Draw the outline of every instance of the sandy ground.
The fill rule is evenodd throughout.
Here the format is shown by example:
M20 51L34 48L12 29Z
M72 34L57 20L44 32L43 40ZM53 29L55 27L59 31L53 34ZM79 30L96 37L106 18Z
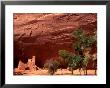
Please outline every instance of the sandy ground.
M25 76L38 75L49 75L48 72L48 70L44 69L38 69L40 70L32 71L28 70L22 71L15 71L18 72L24 73L22 74ZM54 76L55 75L72 75L71 73L72 72L66 69L61 69L63 70L59 69L55 72ZM95 75L95 70L87 70L87 75ZM79 70L74 70L74 74L73 75L80 75L80 74ZM84 75L84 71L81 71L81 75Z

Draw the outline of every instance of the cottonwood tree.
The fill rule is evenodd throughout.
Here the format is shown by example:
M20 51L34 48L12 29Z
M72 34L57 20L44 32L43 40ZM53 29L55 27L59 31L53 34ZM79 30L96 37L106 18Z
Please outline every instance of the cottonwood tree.
M86 69L86 76L87 74L87 67L89 59L90 59L89 55L88 53L88 57L85 53L87 53L85 52L87 49L87 52L89 51L90 52L93 45L97 46L96 45L97 41L96 33L95 31L93 35L92 35L88 33L86 33L82 30L84 29L78 29L71 34L73 34L73 38L74 36L76 40L76 44L73 45L74 50L75 48L75 53L76 51L78 56L79 55L83 58L83 62L82 67L85 71Z
M74 70L79 69L80 72L81 69L81 65L82 67L81 62L82 60L80 56L76 56L69 52L70 51L63 50L59 50L59 55L64 59L68 61L68 66L70 69L73 76L74 72L73 74ZM80 74L81 74L82 73L80 73Z
M81 75L81 68L83 68L84 72L84 74L88 75L87 74L87 66L90 58L89 55L89 53L87 56L85 51L87 51L85 50L90 51L88 53L90 52L93 45L97 46L96 45L96 40L97 42L96 33L95 31L94 35L88 34L90 33L86 33L82 30L84 29L78 29L72 33L72 35L76 40L76 42L73 42L73 48L75 52L75 54L74 55L68 51L64 50L59 50L59 55L63 58L67 60L68 60L68 65L71 69L73 75L73 70L78 69L79 69ZM86 69L86 73L85 71Z

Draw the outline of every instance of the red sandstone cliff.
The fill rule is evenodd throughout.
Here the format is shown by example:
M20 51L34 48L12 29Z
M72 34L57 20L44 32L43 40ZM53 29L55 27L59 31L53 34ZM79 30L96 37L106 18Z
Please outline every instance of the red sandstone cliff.
M93 33L97 28L97 14L89 13L80 13L70 14L66 13L52 14L21 14L17 13L19 14L14 14L14 63L16 68L18 62L20 59L24 62L27 62L27 59L32 57L34 54L36 57L36 63L38 66L42 66L45 62L46 60L51 58L55 58L59 57L58 54L58 50L63 49L70 50L68 51L73 51L72 44L73 41L74 43L74 39L71 35L72 32L76 29L80 27L84 29L86 32L90 32ZM22 51L21 49L22 47ZM96 53L96 50L95 51Z

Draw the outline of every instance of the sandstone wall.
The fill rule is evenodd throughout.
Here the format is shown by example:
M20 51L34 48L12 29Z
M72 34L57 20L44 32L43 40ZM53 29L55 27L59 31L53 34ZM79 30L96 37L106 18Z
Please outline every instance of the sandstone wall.
M45 14L21 14L18 13L14 14L14 58L15 68L17 65L19 60L22 60L23 62L27 62L29 57L36 56L36 65L42 67L46 60L55 57L59 57L58 54L58 50L63 49L73 52L72 43L76 42L75 41L71 34L74 30L80 27L83 28L84 31L92 33L96 31L97 31L97 14L89 13L77 13L73 14L63 13L49 14L51 13ZM96 52L96 48L95 49L94 47L93 52ZM91 67L90 65L89 67Z

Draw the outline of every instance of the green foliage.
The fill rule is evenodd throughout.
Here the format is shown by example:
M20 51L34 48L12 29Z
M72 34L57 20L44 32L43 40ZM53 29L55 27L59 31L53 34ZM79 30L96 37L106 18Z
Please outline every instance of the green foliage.
M81 51L81 44L79 43L77 43L74 45L73 46L76 52L77 51Z
M72 56L72 54L69 54L71 53L65 50L59 50L58 53L62 58L67 59L69 60Z
M74 59L73 60L77 63L78 63L83 59L79 56L74 56Z
M89 60L90 59L85 56L83 59L83 65L87 67L87 65Z
M75 45L73 42L73 48L76 49L74 50L78 52L78 54L74 55L69 52L70 51L63 50L59 50L59 56L60 56L64 59L68 60L68 65L71 69L72 67L72 72L73 74L73 69L80 68L82 67L87 68L87 66L89 59L90 58L86 57L83 51L85 50L83 49L90 48L91 48L94 43L96 46L97 40L96 32L94 35L92 35L88 34L83 31L83 29L78 29L76 30L72 33L73 36L76 40ZM87 70L86 68L86 72L87 74Z
M69 52L65 50L59 50L59 54L62 58L67 59L69 63L68 62L68 66L74 68L76 65L77 67L77 63L78 65L82 59L80 56L75 56Z
M82 51L84 49L89 47L90 48L93 44L97 45L96 44L97 39L96 34L92 35L84 33L82 30L83 29L79 29L75 30L72 34L74 34L74 38L75 37L77 41L76 42L73 46L76 52L77 51Z
M82 59L80 56L75 56L71 58L69 63L69 67L75 68L76 67L79 65Z
M74 69L77 65L74 61L74 60L70 63L69 63L68 67L69 65L69 67Z
M84 40L83 45L86 49L86 47L91 47L95 42L96 44L97 39L96 41L96 35L92 36L89 36L85 37L85 42Z
M72 33L74 37L79 38L81 38L83 36L83 32L82 29L78 29Z

